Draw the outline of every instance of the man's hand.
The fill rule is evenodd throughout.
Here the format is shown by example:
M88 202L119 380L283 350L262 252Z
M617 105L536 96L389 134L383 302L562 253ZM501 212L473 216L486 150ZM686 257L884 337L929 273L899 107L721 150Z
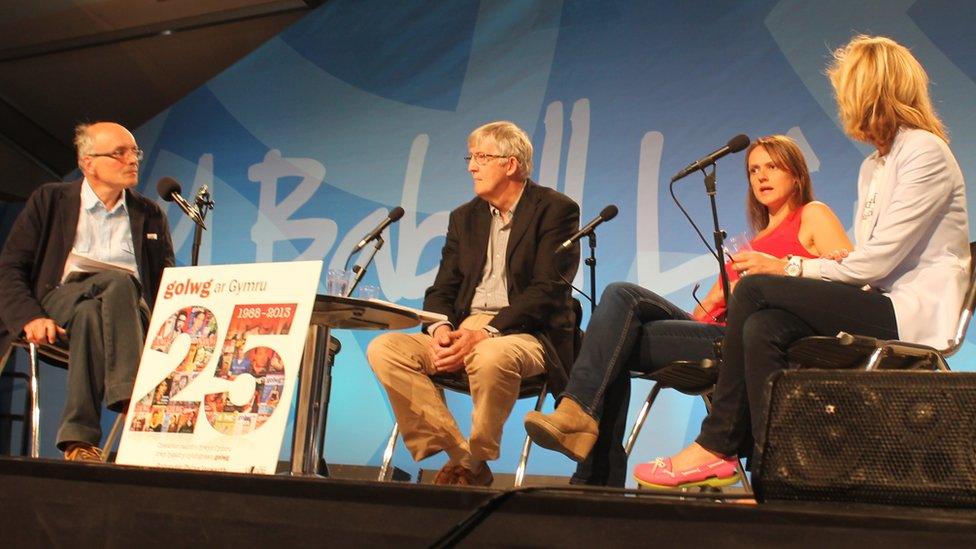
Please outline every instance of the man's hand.
M432 363L436 363L441 352L451 347L453 341L450 336L452 332L452 327L448 324L442 324L436 328L432 334L432 339L430 343L430 354Z
M450 346L442 346L434 352L434 366L438 373L450 373L462 369L464 359L480 341L488 338L487 333L483 330L471 330L462 328L455 331L449 332L448 336L451 341ZM440 327L435 336L435 343L441 332Z
M25 335L25 339L30 343L39 344L54 344L57 339L66 337L66 331L55 323L52 319L43 317L32 320L25 325L23 330Z
M431 347L432 353L436 353L441 348L450 346L452 342L450 335L452 331L450 325L445 323L437 327L432 336Z

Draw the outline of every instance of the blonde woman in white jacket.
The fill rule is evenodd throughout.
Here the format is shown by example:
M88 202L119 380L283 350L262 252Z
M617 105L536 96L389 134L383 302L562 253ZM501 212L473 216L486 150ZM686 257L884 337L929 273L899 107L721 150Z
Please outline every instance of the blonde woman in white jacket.
M718 486L736 482L735 455L750 451L751 434L762 433L765 383L770 374L786 367L785 350L799 338L814 335L835 335L839 330L886 339L900 339L942 348L952 336L969 278L968 226L963 176L949 147L947 133L930 103L927 74L907 48L886 37L857 36L836 52L828 73L836 95L840 120L850 138L872 144L877 150L865 159L859 173L854 252L838 251L817 259L778 259L755 251L737 254L734 268L749 275L740 281L730 301L722 364L711 410L696 441L677 454L637 466L634 477L644 486L669 487L706 484Z

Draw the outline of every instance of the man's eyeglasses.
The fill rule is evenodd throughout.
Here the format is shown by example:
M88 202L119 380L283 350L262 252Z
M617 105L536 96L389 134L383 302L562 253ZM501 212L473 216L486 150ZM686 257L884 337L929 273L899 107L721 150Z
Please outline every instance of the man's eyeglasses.
M131 148L121 147L111 152L105 153L95 153L89 154L86 156L95 157L109 157L121 162L125 161L128 154L132 153L136 157L137 161L142 161L144 157L144 150L137 148Z
M479 166L485 166L489 159L498 159L507 158L511 155L502 155L482 153L474 153L474 154L463 157L467 165L473 158Z

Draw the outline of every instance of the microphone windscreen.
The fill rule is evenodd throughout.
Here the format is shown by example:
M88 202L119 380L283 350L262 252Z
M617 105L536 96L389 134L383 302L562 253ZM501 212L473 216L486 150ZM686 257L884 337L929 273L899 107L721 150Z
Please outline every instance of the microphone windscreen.
M168 176L162 178L158 181L156 186L158 194L166 201L173 201L173 193L182 193L181 184L174 179Z
M404 209L399 206L390 211L388 218L393 222L398 221L404 214Z
M613 219L618 213L618 206L611 204L606 207L601 211L600 216L604 222Z
M728 141L727 145L729 148L729 152L732 153L738 152L748 147L750 143L750 139L747 135L743 134L739 134Z

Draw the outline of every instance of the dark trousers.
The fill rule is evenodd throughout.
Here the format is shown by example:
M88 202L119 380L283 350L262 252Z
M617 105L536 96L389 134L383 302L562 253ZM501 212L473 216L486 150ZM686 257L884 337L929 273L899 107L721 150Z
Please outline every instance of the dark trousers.
M792 343L804 337L816 335L835 335L840 331L886 339L897 339L897 325L891 300L882 294L835 282L770 275L755 275L742 278L737 285L730 301L725 338L723 344L723 362L713 397L712 410L703 422L701 432L696 441L704 448L723 455L742 455L751 452L750 433L760 445L764 422L766 380L775 371L787 368L787 350Z
M149 310L141 295L139 283L130 275L117 272L102 272L90 275L72 275L69 280L45 296L42 305L50 317L67 330L69 358L66 399L57 438L57 446L63 450L67 443L75 441L99 444L101 437L100 421L102 399L113 411L123 411L130 397L141 356L145 330L148 324Z
M714 357L714 342L723 336L723 328L691 320L687 313L652 291L630 283L614 283L607 286L589 322L579 355L573 366L567 388L560 396L572 398L599 421L599 437L589 457L578 468L572 483L623 486L626 478L627 458L622 445L630 396L630 371L652 372L677 360L698 360Z

